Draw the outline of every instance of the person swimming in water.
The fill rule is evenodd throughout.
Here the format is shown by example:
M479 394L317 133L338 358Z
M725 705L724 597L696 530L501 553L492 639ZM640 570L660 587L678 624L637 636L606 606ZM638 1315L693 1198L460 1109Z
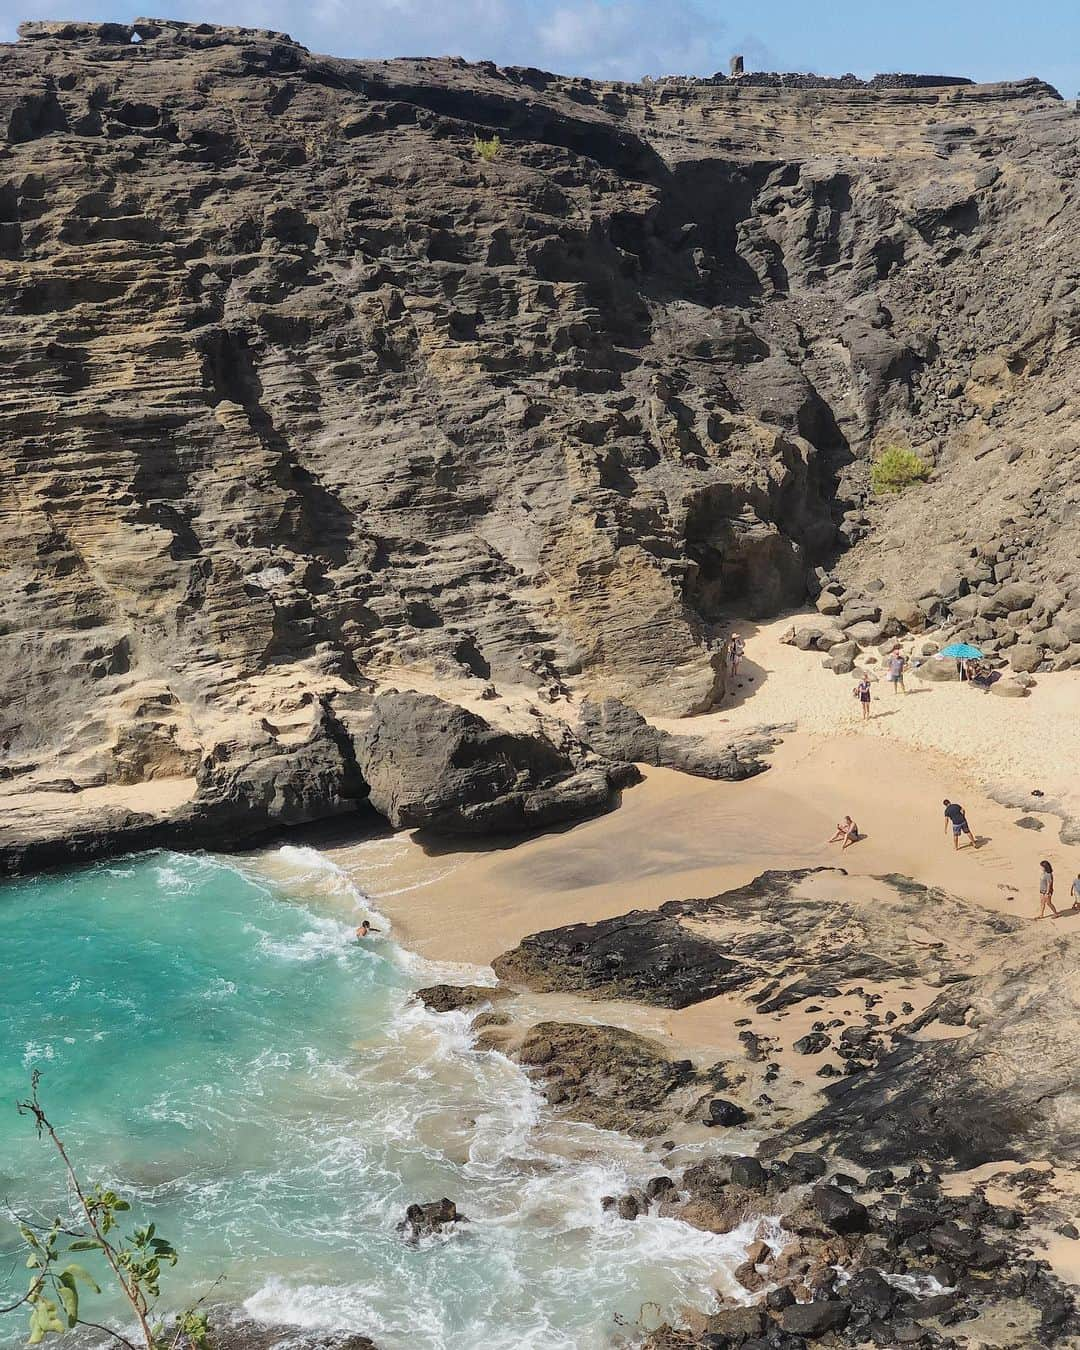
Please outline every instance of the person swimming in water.
M358 939L365 939L371 934L380 932L380 930L373 928L370 922L366 918L356 930L356 935Z

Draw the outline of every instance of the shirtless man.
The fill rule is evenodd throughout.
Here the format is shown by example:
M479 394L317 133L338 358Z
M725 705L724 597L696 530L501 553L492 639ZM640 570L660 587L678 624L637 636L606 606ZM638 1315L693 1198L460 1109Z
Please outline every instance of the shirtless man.
M381 930L374 929L368 920L364 920L356 930L356 935L358 939L365 939L371 934L379 932Z

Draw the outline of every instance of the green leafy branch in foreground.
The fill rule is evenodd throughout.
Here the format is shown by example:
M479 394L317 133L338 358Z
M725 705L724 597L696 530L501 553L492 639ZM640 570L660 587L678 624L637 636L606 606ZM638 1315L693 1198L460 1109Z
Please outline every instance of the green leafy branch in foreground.
M60 1157L73 1198L74 1226L56 1217L47 1229L35 1229L23 1222L19 1230L28 1250L26 1265L30 1272L28 1289L20 1299L0 1312L11 1312L24 1305L29 1308L29 1345L40 1344L48 1334L61 1334L80 1325L104 1332L130 1350L209 1350L208 1316L195 1304L179 1314L168 1328L154 1316L163 1268L177 1265L178 1255L171 1243L156 1234L155 1224L137 1228L125 1236L118 1232L119 1215L130 1211L130 1204L111 1189L83 1186L65 1148L38 1098L39 1073L33 1072L31 1098L16 1104L20 1115L32 1116L38 1136L50 1140ZM82 1265L67 1259L69 1253L98 1252L129 1305L139 1329L138 1344L117 1330L88 1320L81 1315L80 1289L100 1294L100 1285Z

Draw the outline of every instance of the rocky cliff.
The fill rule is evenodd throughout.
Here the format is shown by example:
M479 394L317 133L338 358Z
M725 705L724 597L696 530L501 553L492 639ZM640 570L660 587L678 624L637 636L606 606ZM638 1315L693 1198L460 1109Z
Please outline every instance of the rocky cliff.
M1050 598L1044 630L1075 596L1079 263L1075 254L1079 118L1043 83L804 88L733 81L613 85L451 60L347 61L313 55L282 34L148 20L125 25L30 23L0 54L0 551L4 772L26 785L83 789L208 773L225 758L284 758L329 733L338 752L359 729L373 685L516 688L557 700L567 681L651 713L686 714L708 708L724 689L718 646L732 615L765 616L801 600L836 563L848 598L883 578L889 599L916 601L982 549L979 577L959 577L955 599L1017 579ZM867 506L867 459L887 442L911 444L935 466L934 479L897 503Z

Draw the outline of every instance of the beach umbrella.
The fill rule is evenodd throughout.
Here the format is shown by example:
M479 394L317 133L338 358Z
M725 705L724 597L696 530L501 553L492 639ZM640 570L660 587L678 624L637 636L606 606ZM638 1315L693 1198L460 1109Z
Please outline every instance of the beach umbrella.
M976 660L983 658L983 652L972 644L957 642L947 646L938 653L939 657L963 660Z

